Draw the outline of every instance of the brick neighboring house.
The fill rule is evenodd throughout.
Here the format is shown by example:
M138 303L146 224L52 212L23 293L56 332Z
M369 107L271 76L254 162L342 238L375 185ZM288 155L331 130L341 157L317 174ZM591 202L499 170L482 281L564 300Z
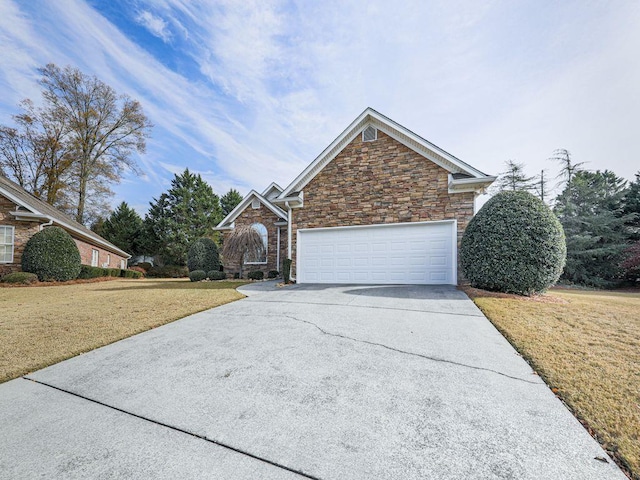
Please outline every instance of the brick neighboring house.
M466 226L474 214L474 199L495 180L369 107L303 171L284 190L274 183L261 194L253 190L217 227L225 236L238 224L254 224L267 243L267 258L254 268L281 271L283 258L292 258L292 277L299 283L402 284L457 284L459 280L457 250ZM224 263L225 271L232 273L238 271L238 265ZM252 270L251 265L245 265L243 271Z
M68 232L74 240L80 252L82 264L114 268L126 268L130 255L53 207L30 194L17 184L0 175L0 275L21 270L21 256L25 245L32 235L49 226L59 226Z

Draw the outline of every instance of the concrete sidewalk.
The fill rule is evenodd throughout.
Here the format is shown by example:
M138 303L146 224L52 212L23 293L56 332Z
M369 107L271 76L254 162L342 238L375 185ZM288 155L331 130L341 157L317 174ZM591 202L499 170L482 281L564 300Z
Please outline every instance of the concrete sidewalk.
M626 479L613 463L596 460L607 455L464 294L451 287L385 286L291 286L277 288L271 282L243 287L249 298L192 316L80 356L0 386L0 420L6 441L0 444L0 478L54 477L59 478L280 478L355 479L386 478L410 479L501 478Z

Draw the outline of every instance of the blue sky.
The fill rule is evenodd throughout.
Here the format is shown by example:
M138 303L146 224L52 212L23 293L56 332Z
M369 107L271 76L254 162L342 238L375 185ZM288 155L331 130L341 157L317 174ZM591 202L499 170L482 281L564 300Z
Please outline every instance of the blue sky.
M483 1L428 0L386 1L173 0L139 1L101 0L0 1L0 123L10 124L18 102L25 97L39 100L37 68L49 63L75 66L140 101L155 126L146 154L137 159L145 173L141 178L129 174L115 190L114 204L124 199L144 214L150 200L166 190L173 175L187 167L198 172L221 194L234 187L244 194L253 188L261 190L274 180L284 187L368 105L374 108L488 174L497 174L509 158L525 164L530 175L546 169L554 176L558 168L546 159L558 148L567 148L591 170L608 168L629 179L640 169L640 61L640 3L633 1Z

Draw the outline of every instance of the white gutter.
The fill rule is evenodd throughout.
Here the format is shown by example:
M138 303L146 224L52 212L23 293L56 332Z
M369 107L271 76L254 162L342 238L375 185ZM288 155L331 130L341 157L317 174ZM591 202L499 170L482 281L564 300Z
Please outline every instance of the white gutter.
M42 231L44 228L45 227L53 225L53 220L51 219L50 221L46 223L40 224L39 229L39 231Z
M292 209L287 200L285 203L287 209L288 225L287 227L288 231L288 259L291 260L292 254ZM291 270L289 276L290 280L295 281L295 277L291 275Z
M277 230L277 256L276 266L280 271L280 252L281 246L280 233L280 228L278 225Z

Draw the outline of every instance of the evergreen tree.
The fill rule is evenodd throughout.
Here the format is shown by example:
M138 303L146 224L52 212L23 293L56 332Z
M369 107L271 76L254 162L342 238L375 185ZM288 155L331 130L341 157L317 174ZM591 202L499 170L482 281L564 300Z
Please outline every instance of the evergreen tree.
M242 195L236 190L232 188L224 195L220 198L220 202L222 211L223 218L227 216L243 199Z
M627 224L629 228L631 240L640 241L640 170L635 176L635 180L629 184L629 187L625 195L624 206L624 213L627 215L636 215Z
M506 191L529 191L535 188L534 182L535 177L527 177L524 171L524 164L516 162L512 160L507 160L505 164L507 168L505 171L500 173L498 178L494 185L493 189L497 192Z
M129 207L126 202L122 202L111 214L107 219L99 219L91 228L107 240L126 252L134 256L145 253L142 249L143 238L143 220L135 210Z
M593 172L574 170L568 180L563 192L556 199L555 211L563 226L567 240L567 263L562 278L570 282L601 287L610 286L620 279L621 273L620 265L623 253L628 245L628 230L626 223L632 218L623 211L626 181L607 170Z
M187 168L181 175L175 175L168 192L164 193L150 204L150 209L145 219L147 238L147 248L151 248L154 252L160 254L165 264L185 265L190 244L200 237L214 237L213 228L222 220L222 214L219 198L208 184L198 175L191 174Z

